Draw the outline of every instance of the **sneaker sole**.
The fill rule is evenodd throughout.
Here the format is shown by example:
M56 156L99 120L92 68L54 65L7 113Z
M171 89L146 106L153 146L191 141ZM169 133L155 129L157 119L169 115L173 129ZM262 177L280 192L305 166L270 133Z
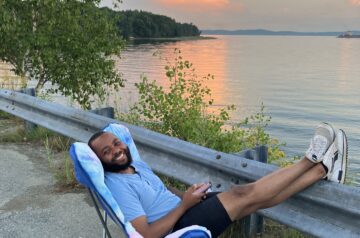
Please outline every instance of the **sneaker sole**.
M345 133L341 128L340 130L343 135L343 149L342 160L342 164L340 173L337 179L338 179L339 183L343 184L345 181L347 168L348 158L348 142L347 137ZM341 175L341 178L338 178L340 177Z
M336 137L336 134L334 129L333 126L326 122L323 122L321 123L325 125L329 128L326 128L330 131L332 131L333 135L332 134L333 141L332 141L333 143ZM331 143L329 146L330 148Z

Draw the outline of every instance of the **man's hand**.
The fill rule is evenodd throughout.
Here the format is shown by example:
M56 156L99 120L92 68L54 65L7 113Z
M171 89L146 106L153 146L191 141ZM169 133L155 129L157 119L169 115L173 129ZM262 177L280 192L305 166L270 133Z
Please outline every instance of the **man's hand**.
M195 184L188 188L188 189L183 195L181 205L185 210L187 210L201 201L204 196L206 195L205 192L198 193L194 193L197 189L203 185L203 183L199 184Z

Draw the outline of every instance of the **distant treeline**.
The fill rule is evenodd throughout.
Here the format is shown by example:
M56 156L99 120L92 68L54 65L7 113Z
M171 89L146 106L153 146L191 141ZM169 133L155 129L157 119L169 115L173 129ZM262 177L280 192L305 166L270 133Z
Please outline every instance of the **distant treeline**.
M120 35L127 39L131 37L138 38L163 38L172 37L195 36L199 36L201 32L199 30L196 26L191 23L178 23L173 19L169 17L161 15L154 14L149 12L134 10L120 11L114 11L108 8L102 8L102 10L106 12L108 16L116 20Z
M264 35L285 36L338 36L342 34L344 34L344 32L306 32L284 31L273 31L262 29L256 29L242 30L238 29L240 30L202 30L202 33L206 35ZM357 35L360 34L360 32L358 31L352 31L353 35Z

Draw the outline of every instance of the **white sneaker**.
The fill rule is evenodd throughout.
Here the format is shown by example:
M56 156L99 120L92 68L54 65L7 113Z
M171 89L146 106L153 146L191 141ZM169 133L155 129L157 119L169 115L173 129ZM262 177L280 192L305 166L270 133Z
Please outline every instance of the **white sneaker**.
M318 163L322 161L324 158L324 156L335 139L335 132L333 128L330 124L324 122L317 126L317 127L314 135L310 142L310 145L308 149L305 154L306 158L307 158L314 163Z
M343 184L345 181L347 165L348 149L347 137L344 131L340 129L337 134L336 139L336 143L338 150L338 152L334 158L334 162L333 171L331 175L332 176L328 176L328 180Z
M338 150L336 138L335 140L331 145L323 157L321 163L327 168L327 172L323 178L326 180L330 180L331 176L333 175L335 160L335 158L338 158Z

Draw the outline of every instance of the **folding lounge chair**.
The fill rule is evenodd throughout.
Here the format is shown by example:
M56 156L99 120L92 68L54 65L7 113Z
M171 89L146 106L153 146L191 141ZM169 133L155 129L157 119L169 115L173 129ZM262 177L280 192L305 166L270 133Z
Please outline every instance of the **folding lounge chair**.
M140 238L142 237L133 227L130 222L126 222L123 214L108 188L104 182L104 171L100 161L96 155L86 143L76 142L70 147L70 155L74 163L76 179L83 185L88 188L90 194L102 224L104 228L103 233L104 238L107 236L111 238L111 235L107 227L107 214L115 222L127 237L132 238ZM140 160L140 157L133 140L127 128L118 124L110 124L103 130L111 132L127 145L131 153L134 160ZM166 238L211 238L211 233L204 227L196 225L184 228L174 233L168 235ZM104 209L104 217L100 214L99 205Z

